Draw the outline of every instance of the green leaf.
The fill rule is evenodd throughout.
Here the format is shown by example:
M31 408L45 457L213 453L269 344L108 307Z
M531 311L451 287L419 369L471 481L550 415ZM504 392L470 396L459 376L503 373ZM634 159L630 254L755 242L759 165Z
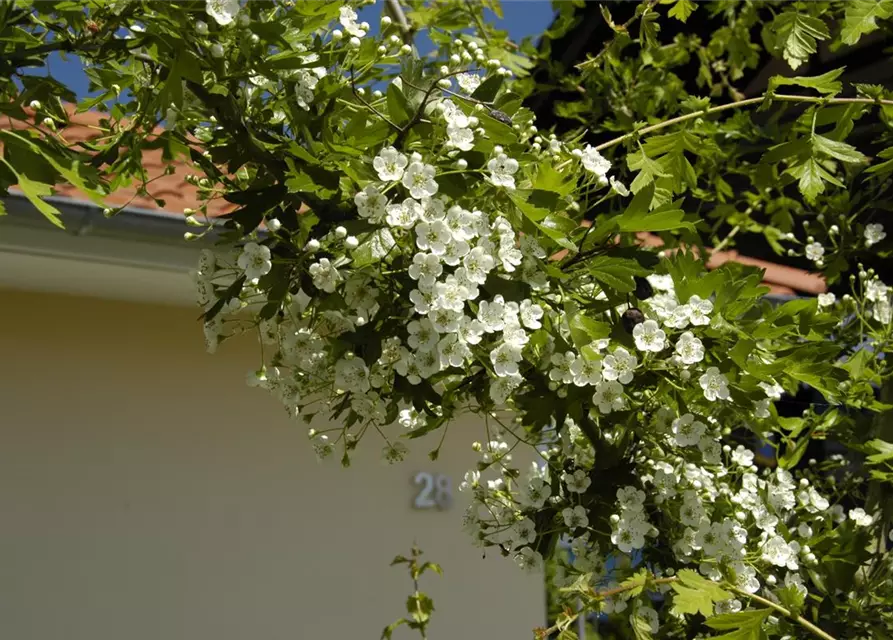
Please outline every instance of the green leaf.
M494 101L504 81L504 77L500 75L492 75L482 82L472 94L471 97L479 101L487 103Z
M730 614L724 614L712 617L706 620L706 625L715 630L731 631L731 632L714 637L710 640L762 640L763 636L762 627L766 618L772 613L772 609L764 609L748 610Z
M663 207L650 213L636 212L632 215L625 213L617 218L620 231L628 232L649 231L663 231L684 228L695 231L694 225L690 222L684 220L686 213L680 209L664 209Z
M854 45L862 36L875 31L878 27L876 19L889 19L893 13L893 0L849 0L846 4L846 8L840 34L843 44Z
M670 176L664 170L661 164L645 155L644 150L627 156L627 165L632 170L637 170L638 173L630 185L630 189L632 193L636 194L645 187L654 182L656 178Z
M810 55L817 51L817 40L824 40L829 38L830 34L826 25L821 19L800 13L795 10L782 12L768 25L764 29L764 39L769 50L774 54L782 54L792 69L796 69L807 61Z
M3 162L12 172L16 176L18 187L35 208L39 210L50 222L60 228L65 228L60 218L61 212L56 208L41 198L44 196L48 196L52 194L52 186L47 184L35 181L20 173L7 161L3 158L0 158L0 162Z
M844 142L837 141L820 135L814 135L812 139L813 146L815 150L846 163L862 163L867 161L866 157L854 147Z
M411 117L408 102L402 90L394 83L390 83L387 92L387 100L388 112L392 120L398 125L402 125L408 122Z
M636 260L606 256L599 256L588 261L587 265L592 276L601 283L619 292L626 293L633 291L635 287L633 277L637 275L641 276L648 275L648 271L640 266Z
M596 340L606 338L611 334L612 328L610 324L595 320L581 313L576 313L570 319L569 324L571 335L575 346L580 349Z
M669 9L668 16L675 18L684 23L685 23L690 15L696 10L697 6L693 0L676 0L675 5Z
M714 610L713 603L733 598L733 594L721 588L718 584L707 579L690 569L684 569L678 572L678 579L670 585L676 593L673 599L673 612L677 614L695 614L699 613L707 617L713 616Z
M798 186L800 191L808 201L814 202L816 197L825 191L824 181L840 186L844 186L836 178L820 165L818 161L811 157L801 164L790 167L785 172L799 179Z
M845 66L820 75L811 77L794 77L774 76L770 79L768 87L769 91L775 91L779 86L792 85L814 89L820 93L827 95L833 95L839 93L842 88L842 83L836 79L844 72Z

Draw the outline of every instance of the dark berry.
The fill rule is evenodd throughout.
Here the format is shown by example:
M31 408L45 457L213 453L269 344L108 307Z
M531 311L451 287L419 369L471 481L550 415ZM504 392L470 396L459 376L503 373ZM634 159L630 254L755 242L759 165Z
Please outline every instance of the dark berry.
M623 313L621 317L621 321L626 332L631 334L635 326L645 321L644 314L637 308L630 308Z
M634 294L637 299L644 300L653 296L653 288L646 278L636 276L634 277L635 287Z

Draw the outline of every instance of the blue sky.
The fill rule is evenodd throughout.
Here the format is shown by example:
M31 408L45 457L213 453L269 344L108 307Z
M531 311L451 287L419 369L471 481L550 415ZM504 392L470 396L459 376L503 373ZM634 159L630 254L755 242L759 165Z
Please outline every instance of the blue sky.
M508 31L511 39L517 42L528 36L536 37L548 27L552 20L553 14L551 3L547 0L502 0L504 19L500 20L490 13L488 20L495 23L499 28ZM71 56L65 61L58 53L49 58L50 74L74 90L79 97L87 95L88 82L79 59ZM362 9L361 19L369 22L375 32L384 2L379 0L376 4Z

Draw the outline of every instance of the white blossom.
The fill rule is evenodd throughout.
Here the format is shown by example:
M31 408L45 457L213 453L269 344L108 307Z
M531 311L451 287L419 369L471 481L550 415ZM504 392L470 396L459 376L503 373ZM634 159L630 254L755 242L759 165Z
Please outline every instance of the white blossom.
M832 306L836 300L836 295L832 292L828 292L826 293L822 293L817 295L818 305L820 308Z
M887 298L889 287L879 280L870 280L865 286L865 298L873 302L880 302Z
M872 246L883 240L886 236L883 225L881 224L875 223L866 225L864 231L865 245L870 248Z
M591 145L587 145L583 151L581 157L581 162L586 170L593 173L606 180L606 176L611 167L611 163L606 159Z
M356 12L349 6L341 6L339 13L339 22L350 35L357 37L362 37L365 35L365 31L361 28L357 22L358 16Z
M591 480L586 472L578 469L571 474L567 473L563 474L561 478L570 492L579 493L583 493L587 490L591 483Z
M311 264L308 270L313 280L314 286L328 293L334 292L338 284L343 279L340 273L335 267L328 258L321 258L318 262Z
M580 505L578 505L571 508L569 507L562 510L561 514L565 524L568 528L572 530L576 528L588 526L588 515L584 507Z
M666 333L660 327L656 321L650 319L636 325L633 329L633 335L636 346L639 350L644 351L659 352L665 348L666 340Z
M340 360L336 363L335 370L335 383L336 387L345 391L359 393L363 393L369 390L370 386L369 381L369 371L362 359L355 357L348 357Z
M414 320L408 323L407 328L409 335L407 339L407 344L413 349L418 351L435 349L440 336L428 318L423 318L419 320Z
M255 280L270 272L272 268L271 253L269 247L253 242L248 242L243 246L242 251L237 260L237 264L244 272L247 280Z
M519 165L516 159L509 158L506 154L502 153L489 161L487 166L490 173L487 179L494 185L504 187L510 190L515 190L515 183L514 174L518 171Z
M518 373L518 364L522 359L521 349L508 343L504 343L499 346L490 352L490 359L496 375L501 377Z
M602 381L602 361L597 359L590 359L586 357L578 357L570 364L570 371L573 376L573 384L580 387L590 385L596 385Z
M754 454L753 452L742 445L738 445L735 450L731 454L731 461L744 468L748 468L753 464Z
M602 377L607 381L617 381L622 384L627 384L633 380L633 372L638 362L637 358L622 347L618 347L612 354L606 356L602 362Z
M704 348L702 342L690 332L686 330L679 338L675 346L675 350L681 361L687 365L696 364L704 359Z
M528 299L524 299L520 305L520 319L523 325L531 329L538 329L542 327L540 320L544 314L542 307Z
M710 320L709 315L713 310L713 303L709 300L704 300L696 295L692 295L686 304L688 308L689 319L692 325L699 326L710 325Z
M592 399L593 404L597 405L601 413L606 414L624 409L627 404L623 395L623 387L618 381L602 381L596 384L596 390Z
M849 519L853 521L858 527L868 527L872 525L874 521L874 517L861 508L854 508L849 511L848 514Z
M384 220L389 202L386 196L383 195L379 189L372 185L368 185L364 190L357 193L354 198L358 213L362 218L367 218L372 222L380 223Z
M437 192L439 187L434 178L436 171L435 167L421 162L411 162L402 176L402 184L409 190L412 197L418 199L434 196Z
M675 441L679 446L684 447L697 445L700 439L706 432L707 427L703 422L697 421L691 413L687 413L673 421L672 426L672 431L675 437Z
M402 203L396 204L389 204L386 208L386 221L388 225L399 228L408 229L413 227L421 217L422 208L421 203L412 198L406 198Z
M421 222L416 225L415 229L417 238L416 243L419 249L430 251L433 255L442 256L446 251L447 246L452 240L452 235L450 230L446 223L442 220L438 220L433 222Z
M474 145L474 134L470 128L464 128L451 125L447 127L447 146L465 151L469 151L473 149Z
M456 80L461 90L467 94L471 94L481 85L481 78L478 74L464 73L456 75Z
M225 26L234 22L241 9L239 0L206 0L206 12L218 25Z
M377 173L379 178L384 181L394 181L401 180L404 174L404 170L407 166L408 160L406 156L398 151L393 146L389 146L382 149L373 160L373 166Z
M703 391L704 396L707 400L714 401L718 399L725 400L729 398L728 381L726 377L720 373L718 367L709 367L706 372L699 379L699 383Z
M515 389L524 381L520 374L514 373L491 380L490 389L490 398L497 404L504 404L508 398Z
M441 275L443 271L443 267L437 255L419 252L414 255L412 263L408 269L408 274L412 279L417 280L432 290L435 283L435 279Z
M805 250L805 254L808 259L815 262L822 260L825 250L821 244L817 242L813 242L806 245Z

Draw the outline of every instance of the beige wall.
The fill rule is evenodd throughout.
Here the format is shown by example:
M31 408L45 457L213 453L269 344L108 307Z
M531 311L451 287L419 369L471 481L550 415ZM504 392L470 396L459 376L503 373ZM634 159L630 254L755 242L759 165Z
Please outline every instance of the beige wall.
M411 474L420 469L449 473L456 484L475 459L468 442L482 438L473 422L454 426L439 462L428 462L423 445L411 461L390 468L379 461L379 442L359 452L353 467L343 470L336 460L318 464L307 442L304 425L288 420L270 395L244 385L244 373L255 365L252 341L225 345L215 357L204 353L195 311L58 296L0 291L0 638L15 640L289 640L309 638L378 638L381 628L401 614L410 583L402 572L387 563L417 540L430 558L443 564L446 576L425 582L437 605L431 640L454 638L527 639L544 618L540 577L524 575L495 552L484 561L461 530L461 503L448 512L413 512Z

